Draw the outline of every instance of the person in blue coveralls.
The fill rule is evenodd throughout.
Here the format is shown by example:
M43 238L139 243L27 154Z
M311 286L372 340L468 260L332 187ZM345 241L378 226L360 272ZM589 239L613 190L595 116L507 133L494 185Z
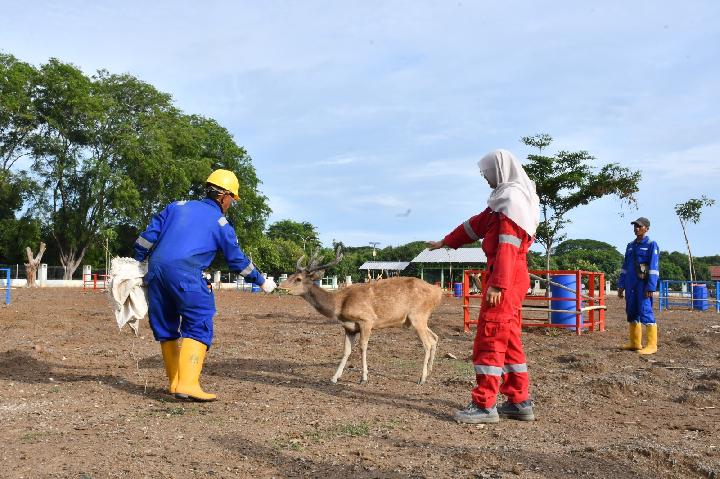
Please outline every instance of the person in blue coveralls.
M212 172L206 182L206 197L201 200L177 201L170 204L153 217L147 229L139 236L134 245L134 258L140 262L149 258L148 271L145 277L149 299L149 320L155 339L159 341L169 382L169 392L179 399L198 401L214 401L217 395L204 392L199 383L204 360L213 338L213 317L216 311L214 297L203 276L203 270L210 266L218 250L222 252L232 272L238 272L249 282L257 284L268 294L277 287L272 279L266 279L240 248L234 228L225 217L225 213L238 198L239 181L233 172L221 168Z
M646 235L650 226L650 221L643 216L632 222L636 239L627 245L623 264L618 283L618 297L626 299L626 312L629 325L629 343L624 345L623 349L636 351L640 354L654 354L657 350L657 336L658 332L653 310L653 293L656 291L659 279L659 248L656 242L650 240ZM642 347L642 325L645 325L647 341L646 346Z

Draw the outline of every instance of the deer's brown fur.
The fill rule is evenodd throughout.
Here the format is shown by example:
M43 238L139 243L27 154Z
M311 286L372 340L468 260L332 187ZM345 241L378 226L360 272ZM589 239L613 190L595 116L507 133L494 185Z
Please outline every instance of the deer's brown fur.
M378 282L353 285L333 293L324 290L312 282L323 276L323 271L316 268L324 268L337 263L342 257L338 250L338 257L334 263L320 267L301 268L298 261L298 271L280 284L279 288L302 297L324 316L337 319L345 330L345 341L343 357L331 381L336 383L342 374L351 351L355 338L359 333L362 358L362 382L367 382L367 345L372 330L391 327L412 326L423 345L425 352L422 374L419 383L423 384L432 369L438 341L438 337L428 326L428 320L435 307L440 303L442 296L441 289L417 278L407 277L397 277L383 280Z

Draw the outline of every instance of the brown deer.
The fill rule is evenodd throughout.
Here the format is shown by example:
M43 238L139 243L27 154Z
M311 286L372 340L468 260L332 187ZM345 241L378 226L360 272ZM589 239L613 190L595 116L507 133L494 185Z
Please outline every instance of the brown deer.
M428 320L432 312L442 299L442 290L417 278L409 277L396 277L372 283L356 284L333 293L324 290L313 283L323 276L325 269L340 262L342 255L338 246L335 259L327 264L317 265L317 250L311 257L306 267L301 266L304 256L297 261L297 271L280 284L278 288L302 297L324 316L337 319L345 330L344 353L339 365L331 380L335 384L342 374L351 351L356 335L360 333L360 343L363 369L361 383L366 383L368 374L366 354L371 330L377 329L412 325L423 345L425 353L422 374L418 384L423 384L432 369L438 341L438 337L428 326Z

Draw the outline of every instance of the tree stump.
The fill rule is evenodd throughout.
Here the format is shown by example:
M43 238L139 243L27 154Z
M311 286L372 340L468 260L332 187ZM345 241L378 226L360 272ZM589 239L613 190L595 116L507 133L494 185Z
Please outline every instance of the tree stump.
M41 242L39 251L36 257L33 257L32 251L30 247L26 247L26 251L28 262L24 264L26 272L27 283L26 286L29 287L37 287L35 279L40 263L42 257L44 253L47 245L43 242Z

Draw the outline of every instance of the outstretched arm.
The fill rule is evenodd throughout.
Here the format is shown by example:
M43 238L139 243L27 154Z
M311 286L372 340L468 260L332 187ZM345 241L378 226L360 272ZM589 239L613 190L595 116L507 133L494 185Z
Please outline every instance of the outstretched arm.
M428 242L429 248L434 249L445 246L455 249L463 245L474 242L484 237L487 231L490 220L493 212L487 207L483 212L470 218L457 227L439 242ZM436 247L430 246L431 244Z

